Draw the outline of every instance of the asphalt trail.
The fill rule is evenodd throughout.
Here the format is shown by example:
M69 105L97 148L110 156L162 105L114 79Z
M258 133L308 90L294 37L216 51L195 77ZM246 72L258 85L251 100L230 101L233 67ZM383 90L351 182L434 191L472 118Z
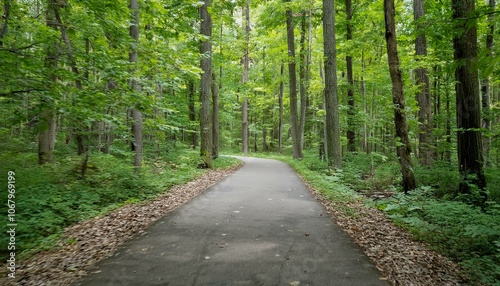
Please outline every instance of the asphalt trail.
M114 256L99 263L91 273L77 284L86 286L113 285L304 285L388 286L379 272L346 233L339 228L326 213L323 207L313 198L300 179L288 165L274 160L241 157L245 166L205 192L153 224L145 232L121 246Z

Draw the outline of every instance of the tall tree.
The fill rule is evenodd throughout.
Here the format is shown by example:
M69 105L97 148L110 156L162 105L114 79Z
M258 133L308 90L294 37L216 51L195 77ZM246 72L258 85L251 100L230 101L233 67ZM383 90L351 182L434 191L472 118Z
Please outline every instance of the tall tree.
M368 108L367 101L367 92L366 87L365 72L366 68L365 65L364 52L363 50L361 56L362 68L361 85L361 89L363 97L363 111L366 115L368 111L367 106ZM363 126L363 133L362 150L363 150L368 154L370 151L368 147L368 128L366 120L365 119Z
M335 25L335 9L333 0L323 0L323 25L324 47L324 68L325 84L324 93L326 114L325 118L326 138L326 145L328 166L336 168L342 168L342 163L339 118L336 68L336 43L335 36L336 32Z
M418 117L420 131L419 132L419 150L418 154L421 164L428 166L432 163L434 155L432 143L432 106L430 90L430 85L426 67L418 67L416 70L416 83L419 89L416 96L419 108ZM417 61L421 61L422 57L427 56L427 46L425 33L424 31L425 25L420 22L425 15L424 4L424 0L414 0L413 4L414 20L416 25L417 33L415 44L415 48Z
M305 39L310 37L307 27L308 27L306 17L310 13L303 12L301 16L300 43L300 58L299 77L300 85L299 83L300 101L300 119L298 127L300 149L303 150L304 146L304 136L306 117L307 106L309 85L309 67L310 65L309 60L310 58L309 39Z
M387 46L387 51L389 68L392 84L392 95L394 107L394 118L397 140L398 140L396 148L401 168L403 180L402 184L404 192L408 192L416 187L411 157L411 145L408 134L408 127L405 110L405 101L403 91L403 87L402 72L400 67L397 46L395 26L395 11L394 0L384 0L385 28L385 35Z
M215 158L219 157L219 120L219 85L217 81L215 72L212 72L212 157Z
M195 97L195 85L194 81L190 79L188 83L188 103L189 115L189 119L192 124L196 121ZM196 149L198 145L198 132L192 132L191 135L191 148Z
M282 153L282 138L283 120L284 106L283 102L284 90L284 63L282 60L280 70L280 82L278 98L279 109L278 128L278 147L277 149L278 153Z
M484 130L491 131L491 107L490 109L491 101L491 94L489 74L482 77L481 88L481 93L483 114L482 126ZM496 4L496 0L489 0L488 2L490 10L493 11L488 16L488 28L486 38L486 43L487 57L490 58L493 56L493 46L495 27L495 15L493 12L495 8ZM483 140L483 153L485 164L488 165L489 161L489 153L491 140L488 137Z
M249 61L250 63L249 54L250 28L250 0L246 0L244 9L243 7L243 12L245 35L245 48L244 55L242 60L243 68L242 79L241 81L244 86L248 82L249 78ZM248 99L245 94L243 101L242 110L242 152L247 155L248 151Z
M83 86L80 72L77 63L73 48L66 26L63 22L60 13L60 3L56 1L52 6L54 14L54 19L56 22L56 24L60 31L62 39L66 49L65 53L68 58L70 67L75 79L75 86L79 91L83 90ZM77 151L78 155L82 155L88 151L84 141L88 137L83 134L82 122L85 118L76 118L73 122L73 129L77 145ZM78 96L82 96L81 94Z
M301 146L300 141L299 119L298 115L297 96L296 62L295 51L294 27L293 12L291 8L292 7L288 7L286 13L287 40L288 50L288 66L289 72L290 106L291 130L293 150L293 158L297 159L299 158L303 158ZM291 0L286 1L291 3Z
M348 53L346 56L346 63L348 86L347 99L348 107L348 114L347 121L348 125L347 130L347 150L352 152L356 151L356 145L355 140L356 136L354 122L355 111L354 88L353 67L352 56ZM352 0L346 0L346 18L347 22L346 27L346 39L348 42L352 40L352 23L351 23L353 15Z
M138 169L142 166L142 157L143 153L142 114L135 105L131 110L132 124L132 132L133 136L132 149L134 153L134 166ZM130 0L130 8L132 16L130 24L130 35L133 39L134 43L131 48L129 55L129 59L130 63L135 64L138 62L138 54L137 47L139 40L139 7L138 0ZM134 76L131 80L131 86L134 93L140 93L140 86L138 81L137 81Z
M0 47L4 46L3 45L3 38L8 29L8 24L10 17L10 10L12 5L11 0L4 0L3 3L3 14L1 18L2 18L3 22L1 25L0 30Z
M483 161L481 127L481 110L479 90L479 80L477 65L477 26L475 12L475 0L452 0L452 5L453 17L455 28L458 32L453 39L454 56L457 66L455 72L456 107L458 158L459 170L464 180L460 183L460 192L464 194L470 194L475 189L479 189L480 195L474 203L481 205L487 200L486 189L486 181L483 169Z
M200 64L202 72L201 83L201 104L200 127L201 136L200 149L200 155L203 162L203 167L208 168L212 168L212 125L210 113L211 109L210 105L212 74L211 70L212 46L211 40L212 32L212 20L209 12L210 0L204 0L203 4L199 9L201 21L200 33L204 37L201 41L200 49L201 59Z
M52 152L54 148L56 128L56 118L53 106L53 100L54 96L45 96L41 98L41 105L40 107L41 111L39 115L38 138L38 163L41 165L52 162ZM49 85L53 85L57 80L55 73L55 71L58 66L58 45L56 41L54 41L48 45L45 60L45 67L50 74L49 77L50 82ZM48 4L46 11L46 25L51 29L56 30L58 29L54 13L55 6L57 1L51 0ZM6 28L7 23L5 23L5 30Z

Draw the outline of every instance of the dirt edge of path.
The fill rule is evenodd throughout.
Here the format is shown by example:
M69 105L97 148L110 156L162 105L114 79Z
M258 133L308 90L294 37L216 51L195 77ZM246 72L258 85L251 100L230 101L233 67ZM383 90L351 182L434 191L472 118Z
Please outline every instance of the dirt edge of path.
M98 262L112 255L119 245L133 237L142 233L147 226L203 192L243 166L243 162L238 165L224 170L208 170L205 174L194 180L182 185L175 186L151 201L135 204L128 204L103 216L90 219L69 227L64 232L56 248L50 251L38 253L26 261L17 264L15 279L7 278L5 273L0 280L0 285L71 285L87 274L90 269Z
M299 175L311 193L325 208L327 212L338 225L352 237L356 244L358 244L390 284L397 286L401 285L408 286L432 286L436 285L447 286L468 285L468 279L458 265L436 252L428 248L425 244L413 240L410 234L396 225L380 210L368 207L360 201L349 203L345 206L355 211L356 216L350 216L339 210L338 206L312 187Z

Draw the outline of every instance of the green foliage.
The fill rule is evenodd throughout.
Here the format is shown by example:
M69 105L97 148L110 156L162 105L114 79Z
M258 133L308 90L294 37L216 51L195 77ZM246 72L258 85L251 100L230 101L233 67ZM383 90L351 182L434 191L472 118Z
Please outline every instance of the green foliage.
M492 202L486 212L461 202L435 199L432 189L428 187L422 187L408 195L398 194L389 199L380 201L376 205L398 224L408 229L416 238L425 242L433 248L461 264L476 283L485 283L489 285L496 285L500 278L500 250L499 246L500 236L500 206Z
M237 159L232 157L224 156L219 156L213 163L213 168L217 170L218 169L226 169L232 167L236 165L240 165L242 163Z
M201 175L205 172L197 168L198 153L194 151L187 151L183 148L175 148L166 156L160 158L148 159L141 173L134 172L131 162L131 155L120 157L104 154L92 154L89 160L85 177L81 179L80 170L81 158L65 154L65 158L56 163L39 166L32 164L36 159L34 154L16 153L4 153L0 155L0 161L7 162L0 169L0 178L5 182L7 171L14 171L16 175L16 218L18 224L16 250L19 255L24 256L52 247L65 227L86 219L103 214L123 205L151 199L175 185L185 183ZM226 156L214 161L217 169L226 168L239 164L238 160ZM1 260L6 257L8 238L5 231L0 234ZM6 217L7 205L3 202L0 208L1 215ZM7 194L5 183L1 190L2 194ZM2 200L7 201L5 195Z
M485 168L485 175L487 179L488 185L487 187L490 200L500 204L500 168L496 167L487 167L489 168Z
M401 179L399 173L399 166L392 161L389 157L381 153L373 152L369 154L361 153L347 153L344 159L345 162L343 168L346 174L344 182L353 186L354 189L359 190L375 191L392 190L394 186L398 185Z
M444 161L435 161L431 167L425 167L418 165L415 168L415 177L418 178L418 186L432 186L432 189L435 196L439 198L444 198L451 199L456 194L460 180L460 176L457 168L453 165L448 162Z
M359 153L349 153L344 156L343 169L334 171L327 169L323 162L310 152L306 152L304 160L299 161L282 157L278 157L292 165L297 172L303 176L308 183L337 205L346 214L356 216L345 204L361 198L354 190L371 191L389 190L395 193L392 197L375 201L375 205L382 210L397 224L408 230L416 239L424 242L437 251L458 262L467 272L471 279L473 285L497 285L500 278L500 205L492 200L485 211L460 201L454 201L460 177L457 170L447 162L436 162L432 168L415 167L419 188L406 195L395 191L399 179L393 175L398 173L399 166L395 160L380 153L365 154ZM494 176L491 170L487 169L488 176Z
M362 199L353 189L343 182L344 172L340 170L336 171L332 171L328 169L327 163L316 159L317 155L310 152L304 152L304 160L294 160L289 157L282 156L274 157L275 158L286 162L292 166L298 174L300 174L313 188L327 197L328 199L337 204L338 209L348 215L356 215L351 208L347 206L349 202L353 202Z

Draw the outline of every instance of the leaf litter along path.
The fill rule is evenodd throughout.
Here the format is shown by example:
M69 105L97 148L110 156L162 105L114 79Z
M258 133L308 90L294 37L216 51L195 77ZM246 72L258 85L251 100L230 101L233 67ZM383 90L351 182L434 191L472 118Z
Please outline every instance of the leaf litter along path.
M17 261L16 279L7 279L6 266L1 269L0 285L70 285L85 274L93 264L113 254L119 245L138 234L144 233L144 229L150 224L201 193L211 186L221 181L227 176L242 166L240 165L224 170L210 170L197 179L182 185L175 186L152 201L140 204L130 204L115 210L104 216L81 222L66 229L57 248L51 251L39 253L26 261Z
M120 244L139 233L136 240L132 239L127 244L148 236L148 229L143 230L152 221L160 218L177 206L200 193L209 186L223 179L229 172L211 172L196 181L177 187L148 205L128 205L104 217L90 220L69 228L65 233L65 237L73 239L74 243L63 243L58 251L40 254L22 265L17 272L17 277L22 277L17 285L70 285L84 274L99 275L102 269L89 270L92 265L113 253ZM386 279L394 285L462 285L463 281L460 277L456 265L435 253L426 249L424 245L411 241L408 235L396 227L377 210L371 209L359 203L348 205L360 214L355 218L342 215L332 203L327 201L311 188L309 188L342 228L347 231L362 248L382 273L383 277L376 276L371 280ZM268 235L263 230L270 221L276 217L268 216L258 222L258 226L250 230L251 234L247 241L260 241L260 247L266 250L273 249L278 244L283 244L289 248L275 254L276 263L283 265L278 269L271 269L273 273L283 273L287 279L283 285L308 285L308 277L320 275L323 271L317 267L319 263L326 264L328 273L343 266L323 263L329 253L330 242L319 239L312 231L304 232L299 230L306 228L312 214L317 218L319 213L313 213L298 219L303 221L302 225L295 224L295 229L282 229L280 243L265 243ZM244 257L238 257L238 250L226 240L230 233L222 228L223 233L212 233L214 239L209 238L204 241L198 235L194 248L199 244L203 246L202 253L197 255L186 253L171 257L178 263L182 263L190 254L193 261L213 263L217 265L229 260L235 269ZM240 220L245 223L253 223L242 216L246 210L244 205L235 205L224 211L226 217L222 217L221 223ZM307 252L307 248L293 251L295 241L315 238L316 247L309 250L313 257L300 258L300 252ZM195 210L203 211L209 201L217 198L213 190L195 199L199 202L193 205ZM138 274L136 268L128 273L114 271L114 276L123 283L117 285L135 285L122 279L132 279ZM141 255L153 250L153 255L162 249L149 245L139 243L135 259L144 259ZM343 271L345 282L339 281L320 285L371 285L353 283L349 274ZM271 283L271 277L262 274L254 277L262 285L280 285ZM257 249L252 249L250 244L239 244L239 248L250 249L250 256L259 257L263 254ZM276 180L290 181L289 177L278 177L266 185L270 193ZM253 185L259 178L244 175L247 185ZM298 197L285 199L281 195L281 201L290 199L307 201L307 194L299 194ZM149 281L151 285L167 285L165 280ZM271 203L273 199L268 193L260 204ZM362 260L357 260L357 268L369 267ZM272 176L275 169L267 167L264 171ZM189 218L196 214L184 206ZM286 221L286 215L276 218L285 219L285 224L292 225L294 221ZM198 226L201 230L200 235L208 231L206 226ZM285 225L275 225L271 229L278 230ZM171 216L182 215L178 208ZM203 268L194 276L203 277ZM336 257L346 256L346 253L337 252ZM177 280L172 285L186 285ZM146 272L155 273L155 268L150 268ZM230 182L234 176L230 176L224 182ZM385 281L374 281L376 286ZM294 192L287 189L288 196ZM330 237L334 242L339 237ZM189 233L194 229L183 229ZM99 285L90 282L85 285ZM114 255L121 256L120 250ZM319 217L325 210L321 208ZM168 228L177 226L167 224ZM241 275L238 270L234 275ZM242 159L254 161L258 159ZM345 233L335 233L340 236ZM185 223L185 219L178 222ZM120 270L127 270L123 266Z
M245 165L236 172L191 201L151 225L143 235L138 236L119 247L115 255L97 264L90 275L76 284L85 286L116 285L309 285L345 285L388 286L384 278L347 234L338 227L330 217L325 214L325 210L313 197L296 173L287 164L274 160L240 157Z
M392 285L411 286L451 286L468 285L468 278L463 274L463 270L456 264L445 257L430 249L424 244L413 240L410 234L398 227L379 210L367 206L360 201L341 206L350 208L356 215L350 216L339 210L339 207L308 185L309 189L327 210L328 214L336 220L337 224L352 237L365 253Z

